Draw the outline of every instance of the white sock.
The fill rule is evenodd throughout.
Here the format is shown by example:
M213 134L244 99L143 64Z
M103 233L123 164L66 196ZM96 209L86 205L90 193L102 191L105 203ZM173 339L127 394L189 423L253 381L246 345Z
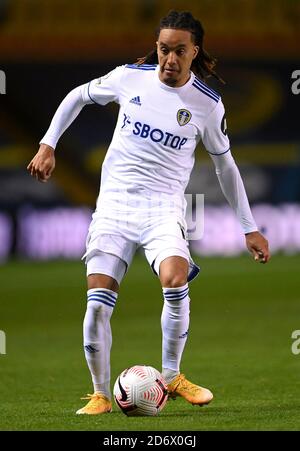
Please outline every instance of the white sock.
M112 341L112 337L110 324L110 320L118 295L117 293L108 289L100 288L87 290L88 297L87 308L83 324L84 346L85 357L91 374L94 388L94 392L100 392L111 400L110 383L110 353Z
M180 371L180 364L188 333L189 323L189 305L190 301L188 284L181 287L171 288L163 288L164 304L161 319L161 324L163 337L162 350L162 373L168 384Z
M165 380L168 384L179 374L179 371L171 370L167 368L163 368L162 373L162 375Z

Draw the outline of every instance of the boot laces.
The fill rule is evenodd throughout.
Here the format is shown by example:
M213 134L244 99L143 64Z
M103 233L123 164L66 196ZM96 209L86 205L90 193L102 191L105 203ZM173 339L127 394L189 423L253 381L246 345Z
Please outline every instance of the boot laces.
M196 385L190 382L186 379L184 374L180 374L178 378L178 382L175 387L175 390L179 389L183 390L187 390L194 393L198 391L199 389L200 388Z
M104 399L104 395L103 395L100 393L95 393L93 394L88 394L86 395L88 396L80 398L83 400L90 400L89 402L90 406L92 406L101 399L105 400Z

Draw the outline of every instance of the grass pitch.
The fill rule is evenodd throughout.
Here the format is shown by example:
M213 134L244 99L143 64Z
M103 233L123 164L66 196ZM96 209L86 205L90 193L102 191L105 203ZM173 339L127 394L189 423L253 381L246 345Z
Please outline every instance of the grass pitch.
M292 332L300 328L299 278L300 256L275 256L268 265L257 264L248 256L229 259L201 259L202 274L190 285L191 305L191 319L190 332L182 363L182 372L194 382L210 388L216 396L211 405L201 408L190 405L183 400L169 401L159 417L128 418L114 405L113 413L94 417L76 416L74 412L86 402L79 398L92 391L91 384L82 349L82 321L85 311L86 287L83 263L71 262L31 263L11 262L1 267L0 329L6 333L6 355L0 355L1 403L0 430L76 430L133 431L274 430L300 430L299 410L300 406L299 389L300 356L292 353ZM118 374L126 367L137 364L146 364L161 369L161 342L160 319L162 300L159 282L152 274L144 259L137 255L123 283L112 320L113 337L112 360L112 386Z

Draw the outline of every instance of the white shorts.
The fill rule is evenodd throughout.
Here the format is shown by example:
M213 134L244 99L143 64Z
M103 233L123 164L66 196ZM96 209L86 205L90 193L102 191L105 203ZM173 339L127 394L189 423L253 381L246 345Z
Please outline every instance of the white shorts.
M110 210L102 214L95 214L91 223L86 243L86 252L84 256L87 267L87 275L98 273L103 273L112 277L120 283L138 249L143 249L146 258L155 274L159 275L160 263L169 256L180 256L186 259L189 264L188 282L192 280L199 274L199 268L193 261L190 255L186 233L186 221L175 214L162 215L148 214L147 210L141 210L136 211L124 212ZM115 256L119 260L111 259L111 263L103 258L103 253Z
M125 262L118 257L112 254L100 251L96 251L98 252L94 254L90 257L87 257L86 261L87 271L87 276L94 274L102 274L107 275L111 277L117 281L119 286L127 270L127 266Z

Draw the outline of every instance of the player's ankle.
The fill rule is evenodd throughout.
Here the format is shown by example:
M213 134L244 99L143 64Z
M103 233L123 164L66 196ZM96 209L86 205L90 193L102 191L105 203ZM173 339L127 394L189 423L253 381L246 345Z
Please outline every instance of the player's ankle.
M174 370L166 368L163 368L162 373L162 375L166 382L169 383L179 374L179 372L178 370Z
M94 383L94 393L99 393L103 395L110 400L111 400L110 384L109 380L108 382L102 383L96 384L98 383Z

